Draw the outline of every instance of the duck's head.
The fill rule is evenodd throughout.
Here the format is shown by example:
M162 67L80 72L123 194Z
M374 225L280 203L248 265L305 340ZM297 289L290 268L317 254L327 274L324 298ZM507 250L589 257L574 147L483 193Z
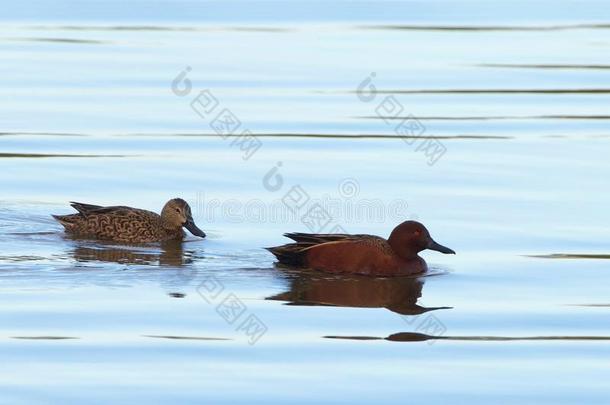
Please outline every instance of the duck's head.
M453 250L438 243L433 240L424 225L416 221L406 221L395 227L388 239L389 244L397 254L404 258L413 258L419 252L426 249L434 250L447 254L456 254Z
M180 198L175 198L168 201L163 208L161 214L162 220L165 227L171 229L178 229L184 226L188 230L194 235L202 238L206 236L205 232L204 232L196 226L192 217L191 209L187 202Z

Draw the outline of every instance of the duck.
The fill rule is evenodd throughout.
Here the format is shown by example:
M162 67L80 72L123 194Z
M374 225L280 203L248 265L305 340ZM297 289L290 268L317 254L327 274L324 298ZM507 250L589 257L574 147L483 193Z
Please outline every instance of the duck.
M160 215L152 211L124 206L104 206L75 202L69 204L79 213L66 215L51 215L64 227L66 232L74 236L128 243L139 243L162 242L175 239L183 239L185 235L183 227L190 231L193 235L203 238L207 235L196 226L192 216L191 209L187 202L180 198L173 198L164 205Z
M434 241L425 226L419 222L410 220L402 223L395 227L387 239L375 235L359 234L331 234L287 233L283 235L296 242L279 246L267 248L276 258L281 265L298 268L306 268L334 274L353 274L384 277L403 276L425 273L427 269L427 265L424 259L417 254L426 249L437 251L446 254L456 254L453 250Z

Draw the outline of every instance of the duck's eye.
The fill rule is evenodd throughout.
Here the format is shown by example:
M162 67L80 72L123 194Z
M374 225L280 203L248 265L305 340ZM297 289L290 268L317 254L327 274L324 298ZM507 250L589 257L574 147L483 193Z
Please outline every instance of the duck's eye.
M180 209L178 208L176 208L176 212L180 213Z
M420 236L421 234L421 232L416 230L415 232L414 230L414 235L416 236Z

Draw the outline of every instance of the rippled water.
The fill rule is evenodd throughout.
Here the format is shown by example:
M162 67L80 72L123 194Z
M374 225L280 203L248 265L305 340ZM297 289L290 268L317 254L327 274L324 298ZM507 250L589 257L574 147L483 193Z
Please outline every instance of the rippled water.
M68 14L75 2L14 4L0 29L0 82L4 95L0 112L0 290L4 301L0 313L0 384L3 402L129 401L232 402L288 401L358 402L363 401L593 403L607 402L610 352L608 219L609 139L608 129L610 20L605 2L488 4L484 2L376 3L276 3L215 2L89 3ZM455 256L424 252L432 271L427 277L391 279L340 277L276 267L272 256L261 248L285 242L284 231L311 231L305 218L318 202L330 217L323 229L386 235L403 219L424 221L436 240L458 251ZM49 215L71 213L68 201L129 205L159 211L166 200L179 195L190 202L197 224L209 235L204 241L190 235L183 244L128 246L69 238ZM213 119L226 108L242 123L236 136L249 129L259 143L246 145L240 137L215 134ZM213 112L201 115L200 93L214 98ZM296 190L308 199L300 207L285 205ZM224 312L226 302L238 302L237 312Z

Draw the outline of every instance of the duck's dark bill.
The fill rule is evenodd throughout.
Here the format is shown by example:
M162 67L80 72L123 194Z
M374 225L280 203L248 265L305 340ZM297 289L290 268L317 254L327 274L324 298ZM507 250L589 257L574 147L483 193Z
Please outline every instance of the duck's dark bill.
M204 238L206 236L205 232L204 232L196 226L193 220L188 220L184 225L185 228L194 235L197 236Z
M432 241L428 247L428 249L437 251L446 254L456 254L454 253L456 252L449 248L439 244L437 242L433 241Z

